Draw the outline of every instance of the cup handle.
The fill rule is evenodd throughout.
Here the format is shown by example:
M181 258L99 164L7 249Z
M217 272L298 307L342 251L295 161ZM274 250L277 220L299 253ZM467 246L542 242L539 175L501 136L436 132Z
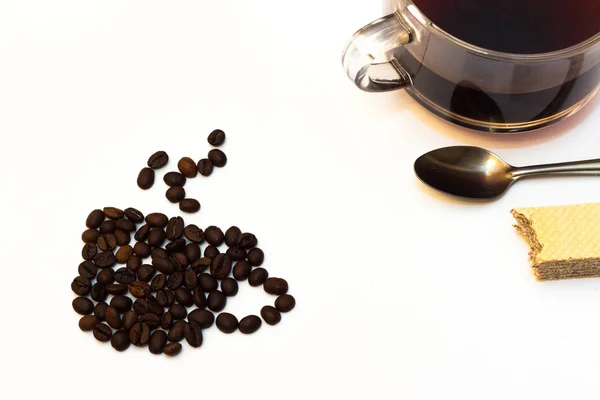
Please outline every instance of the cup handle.
M387 52L410 43L412 39L411 32L397 13L392 13L369 24L357 31L347 45L343 53L342 64L349 78L361 89L368 92L382 92L400 89L410 84L410 77L393 57L391 61L378 63L374 62L376 58L384 56Z

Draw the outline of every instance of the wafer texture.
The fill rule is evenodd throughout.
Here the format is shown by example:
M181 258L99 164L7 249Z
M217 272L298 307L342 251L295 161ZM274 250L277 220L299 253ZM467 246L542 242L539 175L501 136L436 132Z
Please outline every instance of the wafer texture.
M510 211L518 223L514 226L528 241L531 248L529 255L531 265L537 280L551 280L600 276L600 203L589 203L576 205L514 209Z

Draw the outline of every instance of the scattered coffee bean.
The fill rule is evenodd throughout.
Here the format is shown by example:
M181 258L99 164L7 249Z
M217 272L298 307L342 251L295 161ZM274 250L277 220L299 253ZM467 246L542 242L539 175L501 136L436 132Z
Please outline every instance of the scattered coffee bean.
M185 246L184 250L184 254L186 257L189 263L193 263L199 259L201 254L201 251L199 246L195 243L190 243Z
M193 224L192 224L185 226L184 233L185 237L190 241L197 244L202 243L205 239L203 230L201 229L197 226Z
M225 133L222 130L218 129L214 129L209 135L207 139L208 143L211 145L216 147L222 145L224 142L226 137Z
M97 268L107 268L111 267L116 264L116 259L112 251L104 251L102 252L97 254L94 258L94 262Z
M111 306L109 306L106 310L105 315L105 319L108 325L114 329L120 329L122 324L119 312L115 307Z
M114 233L114 235L116 239L118 245L121 246L129 245L131 241L131 237L129 233L125 231L120 229L116 229Z
M93 262L91 261L84 261L79 265L78 270L79 275L87 279L93 279L96 277L97 269Z
M168 340L172 342L180 342L184 337L184 332L185 326L187 323L183 320L182 319L175 322L170 330L169 329L168 336Z
M145 324L139 322L132 326L129 332L129 336L131 343L136 346L144 346L148 344L150 337L150 328Z
M108 294L115 295L123 295L127 293L128 287L127 285L121 284L116 284L112 283L114 284L109 284L105 285L106 291Z
M122 218L122 219L116 221L115 224L116 229L120 229L126 232L135 232L137 228L135 223L132 221L126 218Z
M100 250L103 251L109 251L115 249L118 243L116 237L114 233L105 233L98 238L97 244Z
M81 315L85 315L90 314L92 313L94 309L94 305L93 304L88 298L84 297L76 297L72 302L72 306L75 311L76 312Z
M241 281L248 279L252 269L252 267L248 261L246 260L242 260L237 262L233 268L233 275L236 280Z
M136 224L144 222L144 215L138 210L134 208L130 207L124 210L125 217Z
M165 288L158 290L156 296L157 301L160 306L165 307L171 306L174 302L175 301L175 297L174 293L170 290Z
M232 260L230 256L226 254L219 254L214 258L210 268L211 275L218 280L224 279L228 276L231 271L232 267Z
M213 149L208 152L208 159L212 162L215 167L223 167L225 166L227 162L227 158L224 152L219 149Z
M101 234L100 233L97 229L93 228L89 228L82 233L81 237L83 242L86 243L97 243L98 239L99 238Z
M152 248L151 256L153 259L164 258L169 258L169 254L165 249L158 247L153 249Z
M207 301L207 305L209 309L215 312L219 312L223 310L226 306L227 298L220 290L215 290L208 294Z
M165 240L166 236L165 231L161 228L153 228L150 232L148 238L148 244L151 246L157 247L162 246Z
M262 323L261 319L255 315L248 315L240 320L238 328L241 333L246 334L251 334L257 331L260 327Z
M164 350L163 349L164 354L171 357L176 356L180 353L182 349L182 345L179 343L167 343L169 344L165 345Z
M211 175L213 171L214 166L212 162L212 161L207 158L203 158L197 163L196 167L198 172L202 175L207 177Z
M184 280L183 278L184 285L187 289L191 290L195 288L197 284L197 276L195 271L191 269L188 269L184 274Z
M139 322L147 324L151 330L153 330L159 327L161 321L160 317L156 314L149 312L139 317Z
M212 259L208 257L203 257L195 261L191 266L191 268L198 274L203 272L212 265Z
M108 307L107 303L103 301L97 303L94 309L94 315L101 321L105 320L105 312Z
M169 276L167 280L167 288L171 290L174 290L180 287L183 283L184 278L184 274L178 271L176 271L169 275Z
M288 285L287 281L281 278L270 277L265 280L264 285L264 289L267 293L275 295L282 295L287 293L288 289Z
M234 296L238 293L238 284L236 280L230 277L226 277L221 283L221 291L222 291L224 295L229 297Z
M193 298L192 294L190 290L184 287L179 287L174 291L175 295L175 298L178 303L186 307L188 307L192 306L193 302Z
M261 310L261 315L265 322L270 325L275 325L281 321L281 315L279 311L274 307L270 306L264 306Z
M129 289L130 292L134 297L139 298L144 298L148 297L151 293L151 289L149 284L147 282L141 281L135 281L130 284Z
M103 323L99 323L94 327L93 332L93 334L96 339L102 342L106 342L110 340L112 336L112 329L107 325Z
M164 167L168 162L169 158L167 153L163 151L157 151L157 152L150 156L147 163L148 167L149 167L155 170Z
M147 224L143 224L137 231L134 236L134 240L141 242L146 241L150 232L151 227Z
M170 260L175 266L177 271L184 271L188 265L188 261L186 257L183 253L177 252L172 254L169 258ZM173 246L173 249L177 248L184 247L182 243L180 246ZM179 239L175 242L181 241L185 241L185 239Z
M250 286L257 287L261 285L265 282L268 277L268 272L266 269L262 268L255 268L250 274L248 280Z
M204 233L206 241L211 245L217 247L221 245L224 241L225 237L221 229L215 226L209 226L205 231Z
M238 327L238 322L237 318L233 315L225 312L218 315L216 319L216 325L218 329L224 333L233 333Z
M133 303L132 299L124 295L117 295L112 298L110 302L110 306L114 307L120 313L124 313L131 309L133 304Z
M138 315L142 315L146 313L150 312L150 307L148 303L147 299L139 298L134 301L133 305L133 309Z
M166 275L170 275L176 271L176 268L172 261L168 258L156 258L152 260L152 265L160 272Z
M138 324L138 315L136 311L132 310L128 310L123 314L122 321L122 327L123 329L129 331L137 322Z
M226 230L224 240L225 240L225 244L229 247L233 247L238 246L240 238L242 233L240 229L236 226L231 226L230 228Z
M86 226L89 228L98 228L105 218L104 212L103 211L99 209L94 209L88 216L86 220Z
M166 229L166 238L171 241L173 241L182 237L184 233L184 228L185 226L183 218L179 217L174 217L169 220ZM185 245L185 241L183 241L184 247Z
M130 343L129 333L123 330L117 330L113 335L111 339L111 345L115 350L120 351L124 351L129 348L131 341Z
M124 217L124 213L121 209L114 207L105 207L103 210L106 217L112 220L118 220L123 218Z
M105 220L100 224L99 228L98 228L101 234L110 233L114 232L116 228L115 227L115 221L111 220Z
M90 293L91 287L92 287L91 283L89 279L82 276L77 276L73 281L71 285L71 288L74 293L80 296L84 296Z
M230 247L226 252L226 254L230 256L233 261L239 261L244 260L247 256L246 250L240 247Z
M165 214L159 213L151 213L146 216L145 220L148 225L153 228L164 228L167 226L169 219Z
M184 212L191 213L195 213L199 211L201 207L200 203L195 199L189 198L187 198L180 201L179 206L180 210Z
M138 175L137 179L137 183L138 187L144 190L150 189L153 185L155 180L155 174L154 170L148 167L143 167L145 168L141 169Z
M154 266L148 264L144 264L142 265L141 265L137 272L138 278L138 280L145 282L150 282L151 280L154 276L156 272L156 270Z
M208 329L214 324L215 318L213 313L205 309L196 309L189 313L188 317L188 321L195 323L202 329Z
M172 314L174 320L183 320L187 315L187 311L185 307L179 304L175 303L170 306L168 311Z
M219 249L214 246L210 245L206 247L204 251L204 256L208 258L213 259L220 253Z
M184 199L186 195L185 189L181 186L172 186L174 187L169 187L166 192L165 195L168 200L172 203L177 203Z
M128 268L126 267L121 267L115 272L114 276L114 280L122 284L129 284L136 280L136 273Z
M116 262L120 264L124 264L128 261L131 256L133 256L134 250L130 245L128 245L120 247L115 256Z
M110 284L114 282L114 278L115 272L112 268L108 268L106 269L101 270L97 277L97 282L98 282L104 285Z
M149 312L151 312L155 314L160 316L161 315L165 312L163 307L161 306L153 295L150 295L148 298Z
M283 312L288 312L292 310L295 306L295 301L294 297L288 294L285 294L278 297L275 302L275 307L278 311Z
M163 178L164 182L169 186L173 187L174 186L184 186L186 182L186 177L182 174L178 172L171 171L166 174Z
M108 293L105 285L99 282L96 282L93 286L92 284L91 292L91 296L94 301L103 301L107 299Z
M263 264L264 260L264 255L263 251L259 248L254 248L250 249L247 255L248 260L252 266L259 266Z
M193 159L192 159L188 157L183 157L179 160L178 164L178 168L181 173L182 174L187 178L192 178L196 177L198 171L197 170L196 164Z
M95 256L97 253L97 247L95 243L86 243L83 247L81 252L83 260L92 260Z
M92 331L95 327L100 321L96 316L92 315L84 315L79 321L79 328L83 331L85 332Z
M153 332L150 337L149 344L149 351L153 354L162 354L165 346L167 342L167 333L161 330L156 330L158 331Z
M239 240L239 244L238 245L243 248L248 250L256 246L258 243L256 236L251 233L244 233L240 236Z
M193 293L192 298L193 296L193 302L197 307L202 308L206 307L206 297L203 290L198 286L193 289Z
M204 292L208 293L213 291L217 289L218 285L218 283L216 279L212 276L206 273L202 273L198 278L198 283L201 288L202 288Z
M161 320L160 325L162 329L168 329L173 325L174 321L173 315L169 312L166 312L161 315Z
M162 289L166 286L167 279L165 275L163 274L157 274L152 280L150 285L152 291L158 291Z
M134 255L134 256L131 257L127 263L127 268L133 271L133 272L137 272L141 266L142 265L142 261L140 257Z
M203 341L202 331L199 325L194 322L189 322L184 325L184 337L189 345L195 348L200 347Z
M146 258L150 256L151 254L151 247L147 243L141 242L136 242L136 243L133 248L133 252L138 256L142 258Z

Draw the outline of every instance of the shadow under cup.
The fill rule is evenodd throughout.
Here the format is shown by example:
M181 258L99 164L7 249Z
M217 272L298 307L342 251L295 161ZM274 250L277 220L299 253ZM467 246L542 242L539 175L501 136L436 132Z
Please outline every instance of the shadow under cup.
M534 130L554 123L573 114L584 106L597 92L600 81L600 33L582 43L563 50L539 54L514 54L492 51L471 45L452 36L437 27L423 15L410 0L388 0L386 7L390 14L358 31L348 45L343 55L343 63L349 77L363 90L377 92L404 88L416 101L437 115L456 124L483 131L508 133ZM390 61L376 63L378 56L383 56Z

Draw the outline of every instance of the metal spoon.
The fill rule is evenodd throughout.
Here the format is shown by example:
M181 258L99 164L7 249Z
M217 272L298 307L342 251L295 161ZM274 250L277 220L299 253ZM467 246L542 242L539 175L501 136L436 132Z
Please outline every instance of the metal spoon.
M454 196L475 199L491 199L501 196L515 181L525 177L545 175L600 175L600 159L523 167L515 167L506 163L493 153L482 148L466 146L454 146L434 150L418 158L414 165L415 172L421 181L433 188Z

